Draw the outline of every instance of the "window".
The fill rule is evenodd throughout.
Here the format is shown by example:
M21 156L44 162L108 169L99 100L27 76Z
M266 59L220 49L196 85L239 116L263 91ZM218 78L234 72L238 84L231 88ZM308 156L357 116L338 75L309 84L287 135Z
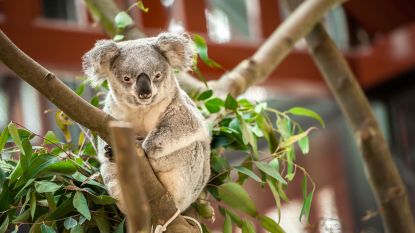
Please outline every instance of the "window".
M252 40L257 37L258 33L256 32L255 21L258 11L259 6L257 1L249 0L234 0L230 1L216 0L209 0L206 12L206 18L209 37L214 41L220 43L228 42L231 40Z

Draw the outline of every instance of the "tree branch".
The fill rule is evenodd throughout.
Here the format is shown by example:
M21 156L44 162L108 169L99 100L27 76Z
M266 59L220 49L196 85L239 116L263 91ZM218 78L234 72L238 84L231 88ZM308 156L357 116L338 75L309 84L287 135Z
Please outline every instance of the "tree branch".
M372 111L369 102L342 54L330 38L322 25L319 24L305 37L314 60L324 77L325 81L335 98L343 114L354 132L356 142L360 149L362 154L364 163L367 170L366 174L376 198L378 204L385 228L386 232L406 232L411 233L415 232L415 227L405 187L402 181L387 144L383 136ZM291 9L295 9L303 0L288 0L288 4Z
M64 112L72 119L77 122L93 131L97 132L104 141L109 142L109 138L107 124L113 118L99 109L91 105L75 93L51 72L39 64L28 56L10 41L4 33L0 29L0 60L20 77L32 86Z
M112 142L112 147L115 153L115 160L117 167L118 180L121 190L122 202L128 206L125 206L128 226L128 232L135 233L146 233L150 232L150 207L148 203L146 195L144 191L140 171L141 171L138 159L134 146L135 145L133 131L129 123L117 121L111 121L109 125ZM141 150L138 156L143 158L145 156L143 151ZM134 207L132 208L127 207L129 206Z

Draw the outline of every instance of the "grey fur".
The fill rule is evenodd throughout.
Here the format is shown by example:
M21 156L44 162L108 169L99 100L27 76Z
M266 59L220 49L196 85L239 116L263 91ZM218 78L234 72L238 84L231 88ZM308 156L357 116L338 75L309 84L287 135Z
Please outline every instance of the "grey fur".
M192 63L194 52L192 42L188 36L168 33L163 33L156 37L116 43L111 41L99 41L92 50L84 55L83 67L92 84L98 84L104 80L108 80L110 90L106 98L103 110L117 119L131 122L138 138L145 138L140 142L158 178L172 195L178 208L183 211L196 200L206 184L210 175L210 138L207 126L203 117L185 92L181 90L174 75L174 70L182 71L189 68ZM98 156L101 163L101 173L110 194L119 200L119 206L123 210L123 203L120 199L120 192L116 178L115 165L104 156L104 141L98 140ZM147 99L139 98L137 91L137 77L144 72L151 80L151 97Z

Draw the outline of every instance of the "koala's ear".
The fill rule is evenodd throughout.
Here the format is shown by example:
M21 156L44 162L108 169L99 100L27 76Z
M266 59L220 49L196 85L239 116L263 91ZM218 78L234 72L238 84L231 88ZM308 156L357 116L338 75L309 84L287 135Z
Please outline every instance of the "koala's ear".
M95 46L88 52L83 56L83 62L82 64L84 72L87 76L92 86L97 86L101 84L105 80L108 75L110 71L110 67L115 58L119 55L120 51L115 42L111 40L101 40L96 42Z
M183 70L190 68L193 62L193 57L195 53L193 42L188 34L163 33L160 33L155 39L155 46L158 51L168 60L168 62L174 69Z

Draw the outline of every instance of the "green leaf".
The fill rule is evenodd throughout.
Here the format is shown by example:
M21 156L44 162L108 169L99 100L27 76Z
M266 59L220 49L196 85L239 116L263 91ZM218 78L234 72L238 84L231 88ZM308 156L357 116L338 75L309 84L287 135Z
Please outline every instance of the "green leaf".
M219 98L213 98L211 99L210 99L205 102L205 106L210 113L214 113L219 112L221 108L224 104L223 100Z
M262 215L260 217L259 215L259 220L262 227L271 233L285 233L285 231L272 219L266 216Z
M266 181L272 193L273 194L277 209L278 217L278 222L280 222L281 216L281 199L274 181L271 177L267 176L266 179Z
M259 170L260 170L266 174L274 178L280 182L284 184L288 184L287 183L284 179L280 174L279 171L270 165L264 162L255 162L255 164Z
M137 3L137 7L141 10L146 13L149 11L149 8L144 6L143 2L140 0L138 0Z
M12 223L16 224L26 222L29 220L30 216L30 209L25 210L23 213L22 213L12 220Z
M84 92L86 82L81 82L79 86L77 87L76 91L75 91L78 96L82 96L82 95Z
M110 196L104 195L96 196L92 194L89 194L90 199L96 204L99 205L108 205L115 204L117 201L113 198Z
M256 216L257 214L257 210L252 200L247 193L243 187L236 183L230 182L231 183L226 183L219 186L218 188L218 192L221 199L228 205L236 209L238 209L252 216Z
M9 225L9 218L7 215L6 218L2 224L1 223L0 229L0 233L5 233Z
M65 216L72 211L73 211L73 207L72 203L73 201L72 197L67 199L58 206L57 207L57 208L48 215L46 216L46 220L56 220L61 218Z
M60 142L58 138L57 137L54 132L50 131L49 131L45 134L43 144L47 145L50 144L56 144Z
M128 14L127 12L123 11L121 11L115 16L114 21L115 19L115 24L117 28L123 29L128 26L134 24L133 20L132 19Z
M9 132L8 127L5 127L2 132L0 136L0 151L2 151L7 141L9 136Z
M282 118L278 117L276 123L277 128L283 139L285 139L289 138L292 134L291 126L291 122L289 118Z
M98 107L99 105L99 100L98 96L94 96L90 101L90 102L93 106Z
M252 224L253 223L247 220L243 220L242 225L242 233L256 233L256 231L254 225Z
M83 226L79 224L77 225L70 230L70 233L82 233L84 232L83 227Z
M223 233L232 233L232 222L230 217L228 213L225 212L225 219L223 227Z
M41 226L41 233L56 233L56 231L51 227L47 225L43 224Z
M309 131L316 129L314 128L310 128L305 131L295 135L291 136L284 141L282 142L280 146L283 148L286 148L299 141L305 137L311 132Z
M109 220L108 222L108 217L106 213L104 208L101 208L97 211L95 212L98 214L94 214L92 217L93 219L96 223L98 227L100 233L110 233L111 231L111 226Z
M193 40L194 40L196 47L198 53L203 62L210 67L215 68L221 68L221 66L216 62L208 57L208 49L206 43L206 42L203 37L197 34L194 34Z
M115 233L124 233L125 217L122 222L118 225L115 231Z
M308 136L306 136L304 137L298 141L298 144L303 154L308 154L309 152L309 140Z
M238 106L238 102L229 94L228 94L225 101L225 108L231 110L236 110Z
M254 172L245 167L239 166L238 167L234 167L234 169L238 170L238 172L242 173L250 177L256 181L262 183L264 183Z
M256 105L254 110L257 114L261 114L267 107L267 103L265 102L261 103L260 103Z
M77 211L83 215L87 220L89 220L91 219L91 215L88 206L87 201L84 195L79 191L78 190L75 194L73 201L73 205Z
M120 34L118 34L114 36L113 39L114 41L119 42L117 41L122 41L123 40L125 36Z
M11 135L12 139L18 147L22 153L24 152L19 134L15 124L12 122L10 122L8 126L8 130L10 135Z
M325 124L322 118L315 112L309 109L298 107L294 107L290 109L287 111L294 115L301 116L305 116L310 117L316 120L321 124L324 129L325 125Z
M311 206L311 204L313 196L313 192L310 192L307 196L305 200L304 201L302 209L300 215L300 221L302 220L302 216L305 216L306 220L306 223L309 223L309 217Z
M36 205L37 207L36 200L36 194L35 192L31 192L30 203L30 212L32 220L34 220L34 218L36 210Z
M76 165L73 161L69 160L62 160L64 161L60 161L50 164L42 173L42 175L55 175L59 174L70 175L74 174L77 170L77 166Z
M64 225L65 229L69 230L70 229L76 226L77 225L78 225L77 221L74 218L70 217L66 219L65 218Z
M225 207L219 206L219 210L221 214L225 216L225 214L228 214L230 217L233 223L237 225L238 227L242 227L242 219L235 213L228 209L223 208Z
M210 89L207 90L203 92L198 95L197 100L200 101L205 100L209 98L213 95L213 91Z
M37 192L41 193L52 192L52 193L56 191L61 188L61 185L59 185L53 182L47 181L35 181L35 188Z

